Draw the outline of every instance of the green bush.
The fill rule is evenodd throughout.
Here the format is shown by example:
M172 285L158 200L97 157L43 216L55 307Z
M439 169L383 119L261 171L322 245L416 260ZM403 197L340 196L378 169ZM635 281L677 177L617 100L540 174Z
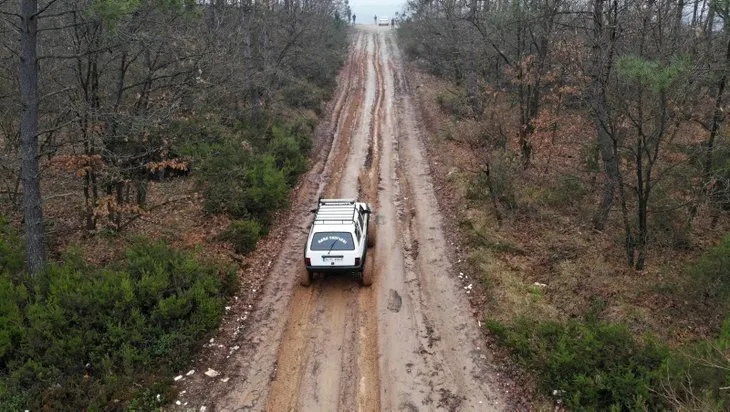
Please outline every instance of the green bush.
M518 206L516 195L516 182L520 175L521 171L518 159L514 156L509 154L501 154L492 158L490 164L490 175L493 189L500 203L504 205L508 210L515 210Z
M181 369L196 352L205 335L217 327L227 298L235 288L235 273L231 270L222 271L214 266L200 263L192 255L174 250L163 244L139 241L128 249L125 261L117 266L101 269L88 266L78 255L69 255L62 265L50 264L45 272L32 280L35 287L31 290L14 280L18 275L4 269L0 276L0 410L97 410L111 407L113 399L130 400L139 388L132 384L159 381L169 384L170 376Z
M299 175L307 170L308 164L308 155L311 144L310 135L305 131L300 128L288 128L273 126L271 129L271 138L268 145L268 152L274 157L277 168L281 170L290 186L294 185Z
M213 115L202 118L193 118L173 123L167 130L174 142L173 150L195 162L197 179L205 198L204 209L209 213L226 213L236 219L252 219L258 221L262 228L267 227L274 212L286 205L290 188L295 184L300 174L307 170L311 139L316 121L313 117L304 117L288 122L271 118L265 115L254 118L229 119L227 122Z
M276 167L274 156L266 155L255 158L251 163L247 171L245 180L250 187L243 188L243 201L250 215L267 225L268 225L273 214L277 210L285 206L287 202L289 188L286 183L286 179L282 171Z
M730 293L730 235L726 235L721 241L719 245L713 248L703 255L693 266L689 268L689 272L692 277L692 281L695 285L695 290L705 296L712 298L719 299L723 305L728 306L726 301Z
M230 225L220 236L221 240L231 242L238 253L246 254L251 252L255 249L258 239L264 234L264 230L258 222L254 220L243 219L245 220L234 220Z
M294 82L298 81L305 81L315 87L322 95L321 99L326 100L334 91L337 85L336 81L339 70L344 64L347 57L349 42L349 38L346 33L348 29L347 25L344 25L333 19L334 29L334 34L328 37L319 53L310 53L298 51L293 59L289 61L292 69L287 72L295 74Z
M730 405L730 394L726 388L730 386L730 360L730 317L724 323L719 337L712 341L700 341L684 349L673 352L662 369L662 394L679 406L679 410L695 410L714 411L727 410L727 405Z
M188 152L198 156L200 166L197 173L198 180L205 198L204 209L210 213L226 213L236 219L253 219L258 221L263 228L267 227L274 212L286 205L290 187L294 185L299 175L307 169L313 126L310 120L305 118L291 124L286 124L261 120L254 122L242 122L232 126L228 133L215 132L211 141L190 140L186 145ZM203 134L194 122L189 128ZM218 129L206 126L203 131L213 131Z
M206 158L213 155L218 145L233 138L233 132L224 126L217 117L209 117L205 118L199 117L173 122L168 126L167 133L174 142L172 150L180 155L198 160Z
M20 274L24 266L25 258L23 247L23 243L20 239L11 229L2 216L0 216L0 273Z
M489 176L485 173L480 173L474 178L470 182L466 195L467 199L477 201L483 201L489 199L489 184L491 181L491 189L498 202L504 206L507 210L517 210L518 204L516 196L515 183L520 174L519 165L516 158L507 154L496 154L489 160Z
M229 142L218 147L214 155L202 164L199 176L205 198L204 209L210 213L227 213L235 218L253 218L267 224L273 212L282 207L286 204L289 189L283 172L277 168L274 158L269 155L257 155L246 150L239 144Z
M287 104L295 108L303 108L313 110L317 113L320 113L325 100L325 95L326 91L306 81L298 81L294 80L287 84L282 89L282 94Z
M652 390L656 371L668 355L667 349L649 339L644 343L637 341L624 326L600 322L584 322L573 320L566 323L552 322L539 322L521 318L511 328L491 320L486 325L504 345L511 349L517 360L529 369L536 371L535 375L545 390L564 401L569 408L580 410L654 410L663 408L663 399Z

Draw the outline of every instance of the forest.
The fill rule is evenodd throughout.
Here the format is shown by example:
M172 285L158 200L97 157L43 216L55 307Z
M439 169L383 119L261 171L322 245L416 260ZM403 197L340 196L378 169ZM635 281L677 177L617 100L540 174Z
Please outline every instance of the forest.
M0 283L0 410L150 410L171 402L172 376L194 356L204 338L217 328L227 302L237 291L237 256L250 252L269 228L274 214L284 206L299 174L305 170L315 125L336 85L336 76L347 52L346 20L349 5L327 0L310 2L271 2L167 0L0 0ZM210 235L231 247L215 249L198 246Z
M412 0L391 30L411 69L399 89L416 95L433 178L441 187L438 201L456 238L460 278L494 357L516 367L510 375L529 408L585 410L727 410L730 397L730 132L726 119L730 65L730 0ZM185 369L219 326L231 300L256 301L241 288L246 260L288 207L291 194L318 149L315 139L348 53L350 4L331 0L264 2L218 0L0 0L0 410L155 410L176 400L173 377Z
M730 62L730 2L722 0L666 1L605 0L425 1L409 1L408 12L398 31L399 44L421 75L413 80L429 130L435 168L455 194L445 199L456 208L455 219L469 241L468 265L481 281L473 298L492 336L523 369L534 371L531 379L549 409L554 401L576 410L726 410L728 406L728 311L730 299L730 141L726 119Z

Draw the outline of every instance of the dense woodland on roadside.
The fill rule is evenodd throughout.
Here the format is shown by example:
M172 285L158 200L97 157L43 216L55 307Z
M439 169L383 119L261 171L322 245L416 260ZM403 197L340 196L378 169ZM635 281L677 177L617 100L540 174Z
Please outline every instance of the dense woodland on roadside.
M432 131L439 147L465 148L473 163L468 171L457 162L448 176L457 188L461 178L466 205L455 213L460 225L471 238L471 264L481 272L487 328L533 378L546 397L576 410L727 410L730 406L730 316L730 128L727 121L730 65L730 2L723 0L514 0L412 0L397 33L402 50L415 66L441 80L415 84L420 91L438 84L439 91L430 93L439 111L449 117Z
M0 410L151 410L170 402L172 377L195 355L205 337L217 327L226 303L236 290L236 269L228 262L172 244L182 236L169 226L165 237L147 236L136 225L158 209L193 204L202 197L202 213L226 216L227 228L218 236L238 253L248 253L269 228L273 213L287 205L289 190L306 167L315 124L333 90L347 51L347 3L330 1L282 2L163 0L0 0L0 341ZM120 244L120 250L98 253L95 244Z

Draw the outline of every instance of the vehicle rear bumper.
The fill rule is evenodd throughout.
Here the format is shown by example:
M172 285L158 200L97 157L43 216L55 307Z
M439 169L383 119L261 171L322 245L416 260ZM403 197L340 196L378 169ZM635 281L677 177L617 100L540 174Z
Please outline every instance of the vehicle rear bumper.
M361 266L306 266L306 270L311 273L343 273L362 272L364 266L360 265Z

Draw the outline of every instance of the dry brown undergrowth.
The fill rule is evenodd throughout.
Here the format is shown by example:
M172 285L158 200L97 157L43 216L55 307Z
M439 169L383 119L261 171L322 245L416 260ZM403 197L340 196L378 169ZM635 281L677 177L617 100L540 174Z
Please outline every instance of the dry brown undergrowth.
M532 164L525 173L517 168L514 178L514 189L518 207L512 211L502 211L503 221L500 227L489 196L469 201L469 191L474 189L474 179L484 170L486 158L494 159L499 150L491 151L478 144L480 138L497 139L501 137L496 122L502 122L502 131L516 130L517 120L508 117L517 111L498 99L491 102L493 113L480 124L472 120L456 120L443 112L437 102L440 96L453 95L453 88L441 80L423 73L417 73L412 80L429 134L427 138L434 179L445 190L439 190L442 206L452 210L450 223L465 249L462 270L475 273L465 284L479 278L471 295L476 310L484 317L508 322L523 314L548 318L564 318L581 316L593 305L605 305L604 317L608 320L625 322L638 334L650 330L675 345L694 339L716 335L723 315L697 297L683 293L687 279L684 268L718 240L730 227L726 215L715 229L710 229L709 219L700 214L692 234L693 248L686 251L655 245L651 247L646 270L638 272L628 267L623 249L619 210L615 207L606 231L598 232L591 228L591 216L598 200L596 190L588 190L584 197L553 202L547 197L565 175L579 176L584 188L600 184L601 175L592 176L585 171L581 149L594 139L589 122L574 115L573 122L583 122L583 126L574 130L587 130L587 136L576 133L560 137L559 144L537 141ZM516 145L516 136L506 133L508 150Z

